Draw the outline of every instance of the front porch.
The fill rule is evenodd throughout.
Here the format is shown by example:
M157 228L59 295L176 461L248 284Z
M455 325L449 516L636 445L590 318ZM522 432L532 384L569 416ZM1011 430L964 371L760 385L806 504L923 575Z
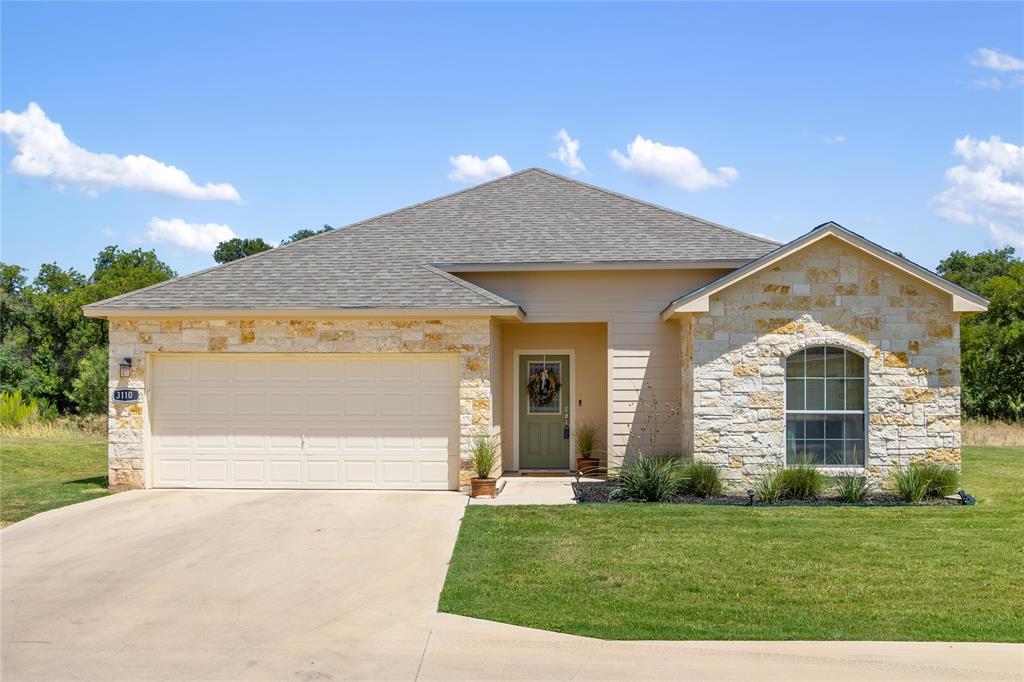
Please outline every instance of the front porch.
M610 415L608 369L608 336L606 323L511 323L498 325L492 332L492 393L494 401L494 432L500 436L502 455L502 469L507 475L561 473L566 476L575 471L577 453L574 438L576 430L587 425L596 427L594 454L604 465L607 461ZM527 486L541 485L534 476L530 480Z

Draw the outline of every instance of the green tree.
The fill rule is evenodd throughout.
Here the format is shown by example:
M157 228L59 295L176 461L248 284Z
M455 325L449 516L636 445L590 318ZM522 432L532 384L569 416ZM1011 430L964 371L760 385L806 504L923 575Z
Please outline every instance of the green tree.
M24 269L20 266L0 262L0 344L7 342L11 333L24 325L27 313L27 307L24 290L27 282Z
M953 252L939 263L937 272L945 278L963 287L980 294L986 283L994 277L1008 274L1012 264L1020 261L1014 257L1015 251L1014 247L1007 246L1001 249L985 251L970 256L966 251L958 250Z
M299 241L306 238L332 231L336 229L329 225L324 224L321 230L304 229L300 229L281 242L281 245L284 245Z
M43 399L64 411L80 406L73 397L74 383L82 371L82 361L95 348L106 349L108 338L106 321L84 317L81 311L83 305L155 284L174 276L173 270L157 258L155 252L138 249L127 252L111 245L96 256L93 274L88 277L73 269L64 270L54 263L44 264L31 284L21 286L26 315L4 338L5 354L0 359L0 382L12 385L16 383L33 396Z
M962 251L954 252L940 263L938 272L952 281L976 292L989 299L989 310L984 313L962 316L961 321L961 346L962 402L965 415L996 419L1021 420L1024 410L1024 264L1014 256L1015 252L1011 246L1001 249L970 255Z
M220 243L219 243L214 252L213 256L216 262L223 264L265 251L272 249L272 246L260 238L241 238L237 237Z
M79 361L78 370L78 376L73 379L69 396L80 413L99 414L106 411L108 402L107 398L109 367L107 347L98 346L90 349L86 356Z

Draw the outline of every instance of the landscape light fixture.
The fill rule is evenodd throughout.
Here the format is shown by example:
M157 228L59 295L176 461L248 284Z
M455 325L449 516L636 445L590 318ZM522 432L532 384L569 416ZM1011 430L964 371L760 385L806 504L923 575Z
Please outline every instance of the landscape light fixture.
M755 489L747 489L748 505L750 506L754 506Z

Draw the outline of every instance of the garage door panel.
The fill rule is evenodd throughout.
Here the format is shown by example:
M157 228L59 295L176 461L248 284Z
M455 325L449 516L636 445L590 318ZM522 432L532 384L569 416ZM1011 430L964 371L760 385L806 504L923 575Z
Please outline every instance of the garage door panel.
M271 459L269 463L269 482L271 486L290 486L302 483L302 463L296 459Z
M458 442L458 362L452 357L324 355L282 356L155 357L149 398L154 483L159 486L188 487L382 488L448 489Z
M191 471L192 463L189 459L162 458L156 462L156 474L159 480L163 481L167 485L188 485L192 482L193 478Z
M304 413L308 416L329 416L336 417L341 416L343 409L343 394L341 390L323 390L319 391L306 391L303 396L304 404Z
M433 486L437 486L441 489L447 488L448 478L449 473L447 462L427 461L419 461L419 480L424 484Z
M352 383L378 383L380 379L381 360L374 358L353 358L345 363L344 381Z
M231 406L230 413L234 415L245 416L263 416L267 414L267 402L269 396L265 393L255 390L249 386L242 390L236 390L232 392L229 401Z

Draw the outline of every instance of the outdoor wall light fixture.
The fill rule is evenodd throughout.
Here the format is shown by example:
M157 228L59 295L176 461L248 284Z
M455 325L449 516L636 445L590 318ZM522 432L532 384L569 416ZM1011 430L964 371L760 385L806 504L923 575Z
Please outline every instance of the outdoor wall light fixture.
M748 505L750 506L754 506L755 489L747 489Z
M958 492L962 505L973 506L975 503L976 499L961 488Z
M132 364L132 358L128 357L124 357L119 366L119 374L121 378L130 378L131 374Z

